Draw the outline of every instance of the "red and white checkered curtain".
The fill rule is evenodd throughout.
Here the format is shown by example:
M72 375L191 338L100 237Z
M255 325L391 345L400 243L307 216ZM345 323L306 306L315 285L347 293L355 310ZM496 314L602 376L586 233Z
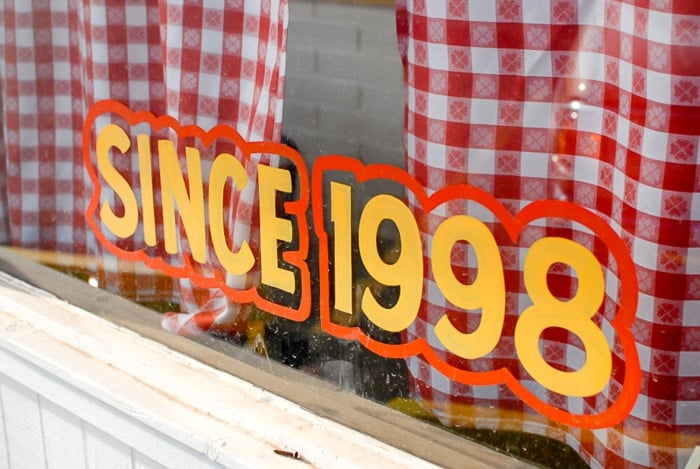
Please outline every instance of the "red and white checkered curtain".
M642 390L630 415L617 427L591 431L561 426L536 415L505 386L469 386L452 381L418 357L408 360L413 391L445 424L523 430L547 435L570 443L592 467L683 467L693 447L700 443L700 139L700 2L661 0L523 1L397 0L397 26L407 94L405 139L408 171L432 193L449 184L467 183L491 193L515 215L532 201L547 199L566 200L588 208L607 222L629 248L639 279L639 308L632 328L642 366ZM510 241L492 215L479 206L465 203L446 206L445 213L425 215L413 204L426 245L434 228L448 216L469 213L485 221L498 238L508 291L504 337L494 351L482 359L466 361L447 352L431 331L446 311L453 323L472 330L478 326L481 314L457 309L443 298L431 277L425 278L425 296L419 317L408 337L427 337L448 363L466 370L481 371L506 367L545 403L576 414L596 414L610 406L624 379L625 362L609 325L619 300L619 271L597 237L570 221L555 218L524 230L516 243ZM594 319L613 346L613 376L608 386L593 398L572 398L549 391L537 384L519 363L513 345L514 322L530 303L521 278L524 254L531 243L544 235L570 238L592 251L605 268L606 298ZM554 330L543 333L544 359L564 370L581 366L584 349L574 336ZM550 286L559 297L570 298L577 288L569 270L550 273ZM457 269L473 280L478 270L474 256L458 244L451 258Z
M195 124L207 130L217 124L230 124L248 141L274 141L280 139L287 19L287 0L210 0L206 1L172 0L116 1L92 0L3 0L0 4L0 94L2 109L2 131L0 135L0 243L67 253L88 259L104 287L141 300L181 300L183 314L168 315L164 321L166 328L185 333L209 328L216 321L231 322L238 311L219 290L203 290L189 283L137 270L134 264L114 258L99 246L86 224L85 207L94 190L84 168L81 151L83 121L91 105L103 99L117 100L132 109L175 117L183 125ZM226 230L233 235L235 246L248 239L255 246L257 233L255 187L257 157L246 163L250 182L244 191L230 195ZM130 157L114 163L130 182L138 187L138 168ZM236 287L256 280L250 276L226 279ZM201 154L204 161L217 154L214 146ZM110 121L98 117L98 127ZM130 244L115 240L123 248Z

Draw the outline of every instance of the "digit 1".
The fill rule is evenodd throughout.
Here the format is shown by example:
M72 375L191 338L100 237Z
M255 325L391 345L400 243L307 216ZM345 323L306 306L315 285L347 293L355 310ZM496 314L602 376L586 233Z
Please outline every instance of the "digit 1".
M331 181L331 220L333 224L334 240L334 285L335 309L351 316L353 311L352 290L352 244L351 207L352 190L351 186Z

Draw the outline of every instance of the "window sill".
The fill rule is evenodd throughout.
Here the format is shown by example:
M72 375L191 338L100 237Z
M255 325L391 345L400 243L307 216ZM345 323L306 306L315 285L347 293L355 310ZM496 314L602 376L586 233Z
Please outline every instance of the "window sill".
M270 466L305 467L306 463L319 467L364 466L369 461L379 467L452 467L521 467L526 464L342 390L320 380L235 347L208 338L192 341L161 330L158 314L15 255L10 250L0 249L0 385L20 385L39 395L39 402L49 402L120 442L128 450L133 466L138 454L168 467L214 465L253 467ZM20 437L10 435L12 411L1 414L8 444ZM50 446L44 433L43 460L48 462ZM277 453L281 452L298 453L302 460ZM6 453L8 448L0 447L0 466ZM41 439L45 426L33 437ZM17 456L17 451L10 448L8 454Z

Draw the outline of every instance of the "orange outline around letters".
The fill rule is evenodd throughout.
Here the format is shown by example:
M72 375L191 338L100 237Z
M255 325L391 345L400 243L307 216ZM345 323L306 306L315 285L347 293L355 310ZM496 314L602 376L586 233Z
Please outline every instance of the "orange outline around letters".
M477 188L466 185L449 186L428 197L422 185L405 171L389 165L364 165L360 161L340 155L327 155L315 159L312 177L312 200L314 225L319 241L320 309L322 328L331 335L348 340L357 340L370 350L384 357L399 358L422 354L430 364L450 379L470 385L491 385L504 383L520 398L540 413L558 422L572 426L592 429L613 426L623 421L633 407L641 386L641 369L634 339L630 329L636 313L638 298L638 287L635 267L624 243L603 220L584 208L569 202L547 200L532 202L513 218L501 203L491 195ZM370 338L358 327L342 326L331 322L328 236L325 230L323 207L323 173L330 170L351 172L359 183L374 179L386 179L396 181L411 190L426 213L439 205L454 199L474 200L491 210L501 222L512 240L516 241L522 229L535 220L548 217L558 217L574 220L586 226L604 241L616 259L621 280L621 296L618 311L611 323L619 338L625 358L625 378L619 397L611 406L601 413L584 415L567 412L544 402L531 392L505 368L481 372L460 370L443 361L424 338L418 338L409 343L388 344Z
M537 201L530 204L514 217L491 195L477 188L466 185L449 186L428 197L423 187L405 171L389 165L363 165L360 161L340 155L319 156L314 164L312 179L312 202L315 231L319 239L320 313L321 325L326 332L339 338L358 341L377 354L391 358L401 358L421 354L438 370L452 380L473 385L490 385L504 383L521 399L543 415L563 424L590 429L613 426L624 420L634 405L641 386L641 371L635 343L630 327L635 318L638 296L636 269L623 242L603 220L584 208L568 202L552 201ZM413 192L424 211L428 212L439 205L454 199L474 200L491 210L502 223L511 239L515 241L524 227L535 220L548 217L558 217L574 220L586 226L604 241L616 259L621 280L621 295L618 311L611 323L619 338L625 358L626 368L623 386L618 399L602 413L588 415L574 414L545 403L526 388L505 368L482 372L465 371L453 367L441 359L423 337L404 344L388 344L371 339L360 328L342 326L331 322L328 238L323 211L323 173L332 170L352 172L359 183L374 179L386 179L396 181ZM231 126L219 125L207 131L195 126L182 126L171 116L157 117L146 111L133 112L117 101L109 100L96 103L88 113L83 130L83 156L86 168L95 188L86 211L87 222L100 243L117 256L128 261L139 261L172 277L191 278L194 283L204 288L220 288L231 300L243 303L252 302L272 314L298 321L308 319L311 308L310 273L306 262L309 244L309 231L305 212L309 202L309 182L305 163L300 154L284 144L268 142L246 142ZM246 157L254 153L270 153L285 157L297 164L299 179L299 200L285 202L285 211L298 219L299 250L282 252L283 259L301 270L301 301L298 309L276 304L261 297L254 286L243 291L226 286L224 273L216 272L213 279L197 275L187 259L182 267L172 266L160 258L149 257L143 250L129 251L119 248L106 238L99 228L96 215L102 187L91 159L91 133L96 117L108 113L119 115L132 126L142 122L149 123L155 131L170 126L179 137L196 137L207 147L217 138L225 138L237 145Z
M218 125L207 132L195 125L182 126L171 116L156 116L146 111L132 111L122 103L112 100L99 101L92 107L87 115L83 131L83 156L86 167L95 189L86 211L87 222L100 243L115 255L125 260L142 262L150 268L159 270L172 277L189 278L200 287L221 289L231 300L241 303L248 303L252 302L262 309L282 317L297 321L303 321L309 317L311 309L310 273L306 262L309 243L308 225L306 215L309 199L309 185L307 169L304 160L298 152L286 145L270 142L246 142L236 130L227 125ZM97 117L110 113L116 114L131 125L146 122L156 131L170 126L180 138L189 137L198 138L206 147L219 138L224 138L234 143L242 152L246 158L255 153L266 153L279 155L289 159L297 166L299 179L299 199L285 202L285 212L296 216L298 222L299 246L297 250L284 251L281 258L300 269L301 289L301 299L298 309L274 303L260 296L256 287L240 290L229 287L222 272L215 272L213 279L196 274L186 255L182 267L170 265L162 259L148 256L144 250L128 251L120 248L107 239L99 228L96 214L101 192L101 184L91 159L91 134L93 125Z

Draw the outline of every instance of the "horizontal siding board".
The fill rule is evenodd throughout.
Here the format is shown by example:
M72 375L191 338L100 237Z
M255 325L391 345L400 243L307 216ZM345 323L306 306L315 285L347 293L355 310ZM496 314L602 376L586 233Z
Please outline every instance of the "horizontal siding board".
M11 416L28 412L22 405L24 401L20 401L18 406L17 394L26 400L25 394L37 399L34 390L41 392L44 399L66 409L88 425L101 428L126 445L146 454L167 467L220 467L201 452L204 447L198 448L189 447L161 432L160 423L151 420L139 410L120 405L118 395L114 395L114 390L105 390L104 401L97 399L74 387L66 380L67 374L54 370L59 375L54 375L38 368L31 364L0 348L0 377L3 381L3 391L10 389L10 402L6 398L7 392L3 392L3 403L7 414L8 404ZM32 453L36 460L41 460L41 465L25 464L23 459L19 460L20 464L15 464L17 450L23 458L26 452L24 448L30 440L22 436L23 432L18 432L15 424L7 427L11 468L45 467L42 435L38 435L38 442L31 443L32 447L39 446L40 451ZM35 420L39 420L39 407L35 400L34 411L36 415ZM28 387L20 386L19 382L26 383ZM17 387L24 391L11 391ZM12 416L12 422L18 419Z
M136 451L132 449L133 469L168 469L167 466L162 465L158 463L144 454Z
M133 464L131 450L128 446L106 433L91 425L85 425L84 435L85 443L85 456L86 466L90 469L133 469Z
M0 374L0 468L9 468L9 458L7 444L7 438L4 421L5 420L3 408L2 391L2 377Z
M78 469L85 468L85 454L83 428L82 420L73 414L45 399L40 398L39 402L44 432L44 443L46 450L47 469Z
M13 381L3 379L1 384L2 390L3 411L9 456L9 467L14 468L40 468L45 466L45 457L43 444L42 425L37 395L29 389Z

